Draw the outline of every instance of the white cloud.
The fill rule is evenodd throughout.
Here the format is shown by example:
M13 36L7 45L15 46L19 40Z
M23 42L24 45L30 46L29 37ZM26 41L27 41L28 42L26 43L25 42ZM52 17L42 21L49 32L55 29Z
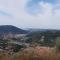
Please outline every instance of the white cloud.
M39 6L42 7L43 13L42 14L40 13L36 14L38 15L33 15L29 14L26 10L26 3L29 1L27 0L0 0L0 10L6 11L8 13L12 15L12 18L11 16L7 17L9 16L0 16L0 25L3 24L11 24L19 27L26 28L32 27L35 28L52 28L57 29L55 28L60 29L59 26L60 28L60 9L55 10L55 14L52 14L53 8L53 6L47 3L46 4L42 3L39 3Z

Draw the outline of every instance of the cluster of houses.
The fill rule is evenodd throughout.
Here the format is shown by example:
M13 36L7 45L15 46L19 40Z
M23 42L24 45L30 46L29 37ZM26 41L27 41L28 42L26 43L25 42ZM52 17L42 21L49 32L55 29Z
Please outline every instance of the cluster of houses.
M25 34L17 34L7 33L9 34L4 34L0 35L0 39L6 40L9 39L17 38L24 37L27 35Z
M7 41L5 40L11 41L12 39L12 43L18 45L16 44L21 45L22 45L22 43L18 43L18 41L13 40L21 37L23 38L27 35L25 34L17 34L7 33L9 34L4 34L0 35L0 44L3 44L1 45L6 44L8 45L3 47L0 45L0 53L2 51L3 53L3 51L7 52L7 51L11 53L12 51L13 53L13 49L14 50L16 46L9 44L1 42L2 40Z

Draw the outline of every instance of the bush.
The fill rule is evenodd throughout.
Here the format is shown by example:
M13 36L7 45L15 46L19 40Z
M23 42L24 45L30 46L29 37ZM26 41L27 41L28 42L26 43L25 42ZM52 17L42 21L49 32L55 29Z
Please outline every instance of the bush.
M24 47L21 45L17 45L16 43L14 50L12 51L16 52L20 51L21 47L22 48Z
M60 38L59 36L56 40L56 51L57 49L60 53Z

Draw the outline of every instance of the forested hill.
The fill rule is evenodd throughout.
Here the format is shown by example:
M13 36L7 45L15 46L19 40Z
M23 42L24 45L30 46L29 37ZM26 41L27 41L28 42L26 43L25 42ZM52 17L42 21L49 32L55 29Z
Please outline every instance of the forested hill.
M59 36L60 38L60 30L52 30L54 29L51 30L47 29L49 30L45 29L41 29L43 30L39 30L35 31L35 30L30 32L27 36Z
M10 33L15 34L26 34L28 32L24 30L11 25L1 25L0 28L0 34Z

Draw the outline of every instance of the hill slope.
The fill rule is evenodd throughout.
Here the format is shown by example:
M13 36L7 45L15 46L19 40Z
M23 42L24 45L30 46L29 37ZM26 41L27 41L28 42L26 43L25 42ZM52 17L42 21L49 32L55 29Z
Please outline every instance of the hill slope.
M24 30L23 30L11 25L3 25L1 26L0 27L0 34L6 34L4 33L8 34L6 33L18 34L26 34L28 32Z

